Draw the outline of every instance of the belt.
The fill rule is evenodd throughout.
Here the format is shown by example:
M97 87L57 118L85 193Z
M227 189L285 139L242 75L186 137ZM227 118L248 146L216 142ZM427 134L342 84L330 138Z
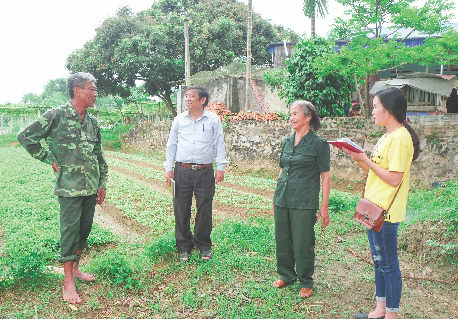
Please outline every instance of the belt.
M193 170L198 170L209 167L213 165L212 163L206 164L197 164L177 162L175 163L178 164L186 168Z

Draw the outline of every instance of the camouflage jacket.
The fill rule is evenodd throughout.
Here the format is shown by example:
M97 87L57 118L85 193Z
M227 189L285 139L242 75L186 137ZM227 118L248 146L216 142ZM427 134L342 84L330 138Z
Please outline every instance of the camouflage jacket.
M86 111L83 123L80 116L70 102L66 104L48 111L21 131L17 136L18 140L33 157L47 164L57 163L60 171L56 175L54 194L58 196L68 197L87 196L97 193L98 188L106 189L106 183L108 175L108 167L102 150L100 128L95 117ZM43 139L45 143L43 147L40 143Z

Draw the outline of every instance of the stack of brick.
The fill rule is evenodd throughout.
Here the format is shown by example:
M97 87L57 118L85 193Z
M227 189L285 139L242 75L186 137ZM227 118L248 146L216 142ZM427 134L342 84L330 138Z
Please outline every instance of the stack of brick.
M213 102L214 103L210 103L205 107L207 111L213 112L219 116L221 121L223 121L225 115L229 116L231 115L231 111L228 110L225 104L221 103L217 103Z

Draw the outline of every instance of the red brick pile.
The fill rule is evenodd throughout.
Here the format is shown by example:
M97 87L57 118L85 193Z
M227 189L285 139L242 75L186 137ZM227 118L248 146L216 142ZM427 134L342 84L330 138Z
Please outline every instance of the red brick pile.
M282 118L275 113L265 113L261 114L257 112L251 112L245 113L241 111L239 113L233 114L228 110L225 104L221 103L210 103L206 106L206 110L214 113L218 115L222 122L225 118L228 118L230 122L235 122L243 120L254 120L262 122L263 121L276 121Z

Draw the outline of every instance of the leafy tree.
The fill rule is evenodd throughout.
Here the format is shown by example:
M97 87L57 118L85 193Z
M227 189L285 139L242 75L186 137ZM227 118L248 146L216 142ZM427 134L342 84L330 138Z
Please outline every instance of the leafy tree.
M54 80L50 79L43 89L43 93L39 95L32 93L28 93L23 95L22 102L26 104L37 105L56 106L65 104L69 99L66 86L67 79L63 78L59 78Z
M305 15L305 16L311 19L311 37L314 38L316 34L315 31L315 21L317 10L319 14L323 19L325 16L325 12L328 13L327 4L327 0L304 0L303 11Z
M184 48L183 21L185 17L191 19L189 26L191 65L191 73L213 70L223 65L229 64L235 57L244 56L246 35L246 5L235 0L161 0L153 3L151 8L134 15L128 7L121 8L116 15L105 20L97 29L96 37L68 56L66 67L73 72L80 71L91 72L98 80L98 88L102 94L111 94L126 97L130 94L129 88L135 86L135 81L143 81L145 90L150 96L159 96L165 103L168 108L175 116L176 112L171 100L172 90L176 85L183 83L184 75ZM253 14L253 34L257 34L252 40L253 64L264 64L269 62L271 56L266 48L268 43L281 41L277 29L258 15ZM291 31L286 30L286 35Z
M325 54L330 54L333 50L333 43L327 42L322 38L319 37L300 41L293 52L292 56L287 62L287 73L285 77L283 71L274 70L270 73L264 74L264 78L268 85L279 89L279 95L286 100L287 104L290 104L296 100L307 100L313 103L317 108L321 116L343 116L344 105L349 105L349 100L351 85L349 78L336 74L329 74L325 76L317 75L317 71L314 63L315 59Z
M26 93L28 94L24 94L22 98L22 102L25 104L34 105L40 104L42 100L39 95L38 95L34 93Z
M436 54L438 49L454 46L450 43L446 46L438 44L437 40L432 40L422 47L405 47L402 41L409 37L414 31L418 31L429 36L447 31L447 23L452 15L448 13L454 6L445 0L427 0L423 7L419 8L412 5L413 0L337 0L348 8L346 14L350 16L349 20L338 19L334 22L331 38L346 40L348 45L341 48L338 55L330 52L317 59L315 65L321 75L339 72L340 74L354 77L356 89L359 93L359 84L365 79L366 102L364 108L362 105L362 114L368 117L370 112L369 101L369 76L384 69L398 67L407 63L420 63L424 57L428 56L428 63L435 59L431 46L435 46ZM400 38L400 29L406 29L410 32ZM381 34L388 26L391 34Z

